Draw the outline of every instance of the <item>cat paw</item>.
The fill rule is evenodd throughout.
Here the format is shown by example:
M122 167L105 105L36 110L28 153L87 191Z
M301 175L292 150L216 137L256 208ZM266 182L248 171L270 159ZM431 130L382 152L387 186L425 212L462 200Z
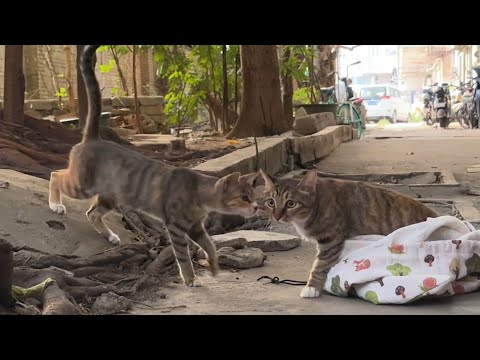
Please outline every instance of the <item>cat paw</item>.
M120 239L118 235L112 232L111 231L108 237L108 241L114 245L118 245L120 243Z
M319 292L316 288L308 286L305 286L302 290L300 296L300 297L305 298L315 298L320 297L320 290Z
M191 287L201 287L202 285L201 281L197 278L194 278L193 281L191 281L185 284L188 286Z
M210 270L213 277L216 277L218 274L220 270L218 265L210 265Z
M51 202L49 202L49 205L50 209L56 213L60 214L64 214L66 213L66 209L64 205Z

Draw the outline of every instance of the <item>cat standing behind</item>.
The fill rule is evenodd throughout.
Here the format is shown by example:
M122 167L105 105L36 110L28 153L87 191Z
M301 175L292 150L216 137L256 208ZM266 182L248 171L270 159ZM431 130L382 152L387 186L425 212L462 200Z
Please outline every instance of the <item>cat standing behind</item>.
M88 113L82 142L72 148L69 158L69 167L64 170L52 172L50 180L49 207L55 212L62 214L66 212L62 200L62 193L73 199L86 199L94 197L94 201L86 215L93 227L106 239L113 244L119 244L120 238L110 230L102 220L105 215L116 206L123 206L143 212L163 222L169 235L183 280L187 286L201 286L200 282L196 279L188 248L189 239L193 240L207 253L212 274L217 274L218 264L216 249L205 229L203 223L210 211L247 216L251 216L256 212L257 206L253 199L253 183L258 173L241 176L238 172L221 178L205 175L189 169L171 167L159 161L153 160L112 142L103 140L99 137L99 123L101 112L101 95L92 60L98 45L86 45L81 63L81 69L87 90L88 104Z
M300 182L290 179L272 179L261 170L259 170L265 182L265 206L268 213L278 221L289 223L294 225L298 233L306 239L315 241L317 245L317 254L306 286L301 293L300 297L319 297L322 292L328 272L337 262L341 253L346 239L353 236L374 234L386 235L402 227L427 220L428 217L438 217L432 210L419 202L400 193L358 181L342 180L327 178L318 178L316 170L308 171Z

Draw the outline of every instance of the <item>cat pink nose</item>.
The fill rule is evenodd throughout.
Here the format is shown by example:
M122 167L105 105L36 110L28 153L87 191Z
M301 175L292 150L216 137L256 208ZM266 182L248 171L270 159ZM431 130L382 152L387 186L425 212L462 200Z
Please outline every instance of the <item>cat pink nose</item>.
M283 214L281 213L283 212L275 212L274 211L273 216L275 219L275 220L279 221L281 218Z

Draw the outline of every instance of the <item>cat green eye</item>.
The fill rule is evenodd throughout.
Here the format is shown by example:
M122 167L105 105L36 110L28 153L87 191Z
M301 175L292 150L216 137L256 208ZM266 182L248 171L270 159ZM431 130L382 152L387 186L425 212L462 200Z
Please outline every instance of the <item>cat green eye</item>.
M266 200L266 205L269 207L273 208L275 206L275 202L274 199L270 198Z
M286 205L288 208L292 208L296 207L297 203L295 201L289 200L288 200L286 204Z

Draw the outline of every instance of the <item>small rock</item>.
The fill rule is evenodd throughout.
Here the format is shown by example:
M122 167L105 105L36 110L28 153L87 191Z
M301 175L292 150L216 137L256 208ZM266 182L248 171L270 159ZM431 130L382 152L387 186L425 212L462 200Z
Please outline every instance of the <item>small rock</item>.
M235 236L231 236L229 235L233 233L227 234L229 233L225 234L211 236L217 249L219 249L225 247L231 247L235 249L240 249L244 248L247 244L247 239L234 235Z
M249 248L241 249L237 250L231 247L222 247L218 252L218 260L220 264L237 268L242 268L242 269L262 266L266 256L263 251L257 248Z
M414 155L414 152L409 152L407 153L405 154L407 155Z
M120 296L112 292L110 292L101 295L95 302L92 307L92 313L95 315L109 315L129 310L133 306L130 300L122 296Z
M241 230L235 232L213 236L217 241L231 239L246 239L246 246L254 248L258 248L265 252L280 251L290 250L297 247L301 244L301 239L297 236L273 232L249 230Z
M10 184L8 183L10 182L0 181L0 188L8 188Z

